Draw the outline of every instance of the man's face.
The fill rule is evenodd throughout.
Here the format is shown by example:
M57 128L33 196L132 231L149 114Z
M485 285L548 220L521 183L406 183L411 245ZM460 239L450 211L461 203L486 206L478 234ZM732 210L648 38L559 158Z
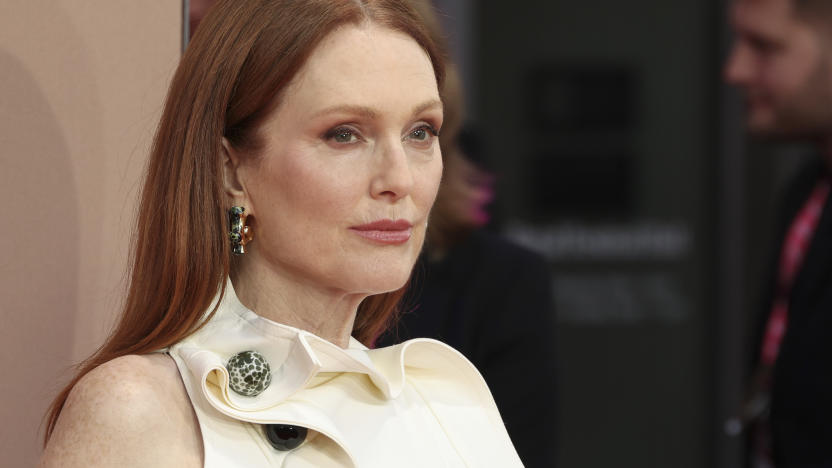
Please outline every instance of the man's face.
M826 36L820 33L821 25L808 23L794 11L793 0L735 0L730 11L730 19L735 35L733 47L724 69L725 81L741 88L745 93L749 131L764 136L803 137L829 133L832 128L832 70L830 70Z

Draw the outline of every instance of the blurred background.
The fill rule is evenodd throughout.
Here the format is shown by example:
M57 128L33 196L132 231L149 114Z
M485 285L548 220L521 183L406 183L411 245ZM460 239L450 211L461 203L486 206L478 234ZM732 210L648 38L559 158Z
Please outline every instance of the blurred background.
M551 437L558 447L558 467L742 467L742 441L725 433L725 421L739 410L746 374L749 309L759 295L772 241L777 193L804 159L802 148L747 143L739 97L721 82L720 71L729 43L725 0L674 2L647 0L434 1L462 79L468 125L480 135L480 164L495 176L489 228L541 254L550 267L558 364L558 432ZM69 375L69 366L90 354L105 336L119 308L137 185L167 84L189 30L188 13L199 5L175 0L137 4L123 0L79 3L68 0L13 0L0 5L0 184L3 190L0 279L2 393L0 447L10 466L33 466L39 454L39 425L47 404Z
M731 40L726 18L729 1L669 2L642 0L623 2L615 0L512 2L460 0L436 0L466 87L469 117L481 132L488 163L498 176L491 228L544 255L550 265L558 352L559 467L743 467L743 440L725 434L725 421L738 412L746 382L752 307L759 305L765 270L771 257L778 193L806 159L804 147L750 143L744 133L742 105L735 91L722 84L721 71Z

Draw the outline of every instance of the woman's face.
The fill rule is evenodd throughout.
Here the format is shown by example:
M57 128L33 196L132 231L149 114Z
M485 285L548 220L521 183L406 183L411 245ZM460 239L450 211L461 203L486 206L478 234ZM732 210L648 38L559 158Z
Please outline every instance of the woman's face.
M442 161L436 133L442 123L442 108L431 60L410 36L372 25L343 27L333 32L320 44L281 96L279 105L260 130L266 146L257 157L239 159L235 174L239 189L234 197L253 218L254 238L243 261L255 263L282 278L343 293L374 294L398 289L405 283L422 246L428 215L440 182Z

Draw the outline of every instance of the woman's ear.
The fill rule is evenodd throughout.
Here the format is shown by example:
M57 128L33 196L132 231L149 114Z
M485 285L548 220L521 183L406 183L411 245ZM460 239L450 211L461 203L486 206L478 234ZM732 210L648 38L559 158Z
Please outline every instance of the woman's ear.
M240 160L239 156L226 138L222 137L223 174L224 190L234 206L245 206L247 199L241 176Z

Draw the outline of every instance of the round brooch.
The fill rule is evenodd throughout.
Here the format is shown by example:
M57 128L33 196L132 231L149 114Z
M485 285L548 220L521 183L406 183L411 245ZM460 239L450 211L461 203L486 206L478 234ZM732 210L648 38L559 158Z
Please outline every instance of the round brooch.
M268 387L271 382L271 376L270 367L263 355L256 351L250 350L241 352L230 358L226 365L230 379L229 385L232 390L240 395L252 397L260 394Z

